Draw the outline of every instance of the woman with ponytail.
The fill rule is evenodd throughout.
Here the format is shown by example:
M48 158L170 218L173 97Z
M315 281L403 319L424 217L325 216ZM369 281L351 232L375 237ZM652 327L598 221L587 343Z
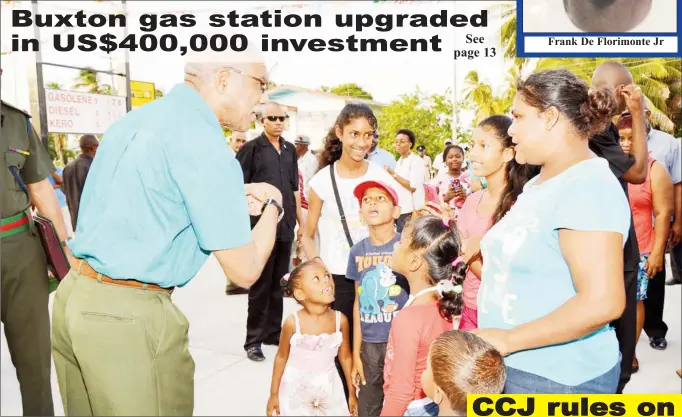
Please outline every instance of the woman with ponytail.
M477 328L477 298L481 274L480 241L490 227L499 222L515 202L526 183L535 173L537 167L519 164L514 158L514 143L507 132L512 123L511 117L496 115L488 118L479 123L472 136L473 147L470 156L473 173L487 182L487 188L476 192L469 196L460 211L457 224L465 244L464 260L469 266L463 289L464 306L459 330L471 330Z
M420 415L438 416L438 406L426 396L422 388L421 376L426 368L430 345L440 334L453 329L462 308L462 284L467 268L459 254L461 250L461 241L454 221L431 215L415 217L404 228L399 242L395 244L392 259L392 270L406 277L410 288L410 298L393 321L387 346L384 370L384 403L381 416Z
M350 250L353 245L369 236L368 229L361 220L359 202L353 193L357 185L370 180L386 183L396 190L399 186L391 176L379 165L369 162L365 158L371 147L377 128L377 120L370 107L363 104L349 103L342 110L326 138L323 152L320 156L320 169L309 181L308 211L302 241L302 247L308 260L321 260L332 275L335 285L335 300L332 305L332 309L342 312L349 320L351 341L353 334L353 310L355 298L355 286L353 281L346 278ZM319 253L315 245L315 231L319 230ZM347 393L347 387L339 363L337 363Z
M588 145L589 138L605 129L615 106L615 98L609 90L589 90L586 83L567 70L550 70L535 73L519 83L513 106L513 122L508 131L515 146L515 161L541 166L541 173L529 181L511 209L486 234L480 244L484 267L478 297L478 329L472 331L505 355L508 369L505 393L615 393L619 382L620 356L617 338L610 322L622 315L625 304L625 289L623 283L623 249L630 227L630 209L625 193L604 159L596 157Z

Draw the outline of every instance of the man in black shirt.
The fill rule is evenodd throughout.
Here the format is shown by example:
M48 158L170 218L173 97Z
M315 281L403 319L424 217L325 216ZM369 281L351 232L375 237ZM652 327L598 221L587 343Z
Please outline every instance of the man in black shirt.
M254 361L261 361L265 359L261 348L261 344L278 345L281 328L283 309L283 295L280 283L283 276L288 272L296 222L299 221L299 235L302 231L302 226L300 205L297 157L295 146L281 137L287 117L282 109L278 104L270 102L265 105L261 118L264 128L263 134L245 144L239 151L236 156L242 167L245 184L264 182L276 187L281 191L284 213L278 227L275 245L259 279L249 290L246 341L244 345L248 358ZM251 217L252 228L257 223L258 218Z
M633 118L632 141L633 155L624 153L620 145L618 131L612 122L604 132L590 139L589 146L594 153L607 160L612 171L619 180L627 197L628 194L627 183L640 184L646 180L648 154L646 142L646 130L643 95L640 88L633 85L632 76L627 68L616 62L606 62L597 67L593 75L592 83L595 88L607 88L613 91L619 107L613 116L621 114L627 107ZM630 229L624 248L624 276L626 295L626 305L622 317L612 323L617 335L622 358L620 380L617 393L621 393L631 376L636 343L636 310L637 276L640 257L632 219Z
M95 136L88 134L80 137L80 144L81 154L74 160L67 164L63 171L62 176L63 179L62 188L65 194L68 208L70 213L73 231L76 232L80 200L88 173L96 153L99 143Z

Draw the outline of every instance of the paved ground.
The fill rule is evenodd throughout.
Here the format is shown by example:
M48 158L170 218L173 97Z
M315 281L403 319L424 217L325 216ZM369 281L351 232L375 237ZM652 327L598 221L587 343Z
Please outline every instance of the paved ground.
M190 321L190 345L196 364L195 415L263 415L268 396L273 356L276 348L265 346L264 351L268 360L262 363L254 363L247 360L241 348L245 334L246 296L225 296L223 275L216 261L212 257L193 281L183 289L174 294L175 299ZM682 380L675 374L675 370L681 367L681 300L682 286L667 287L665 319L669 327L667 350L661 352L650 349L646 337L641 341L638 350L641 370L627 387L627 393L682 393ZM22 411L18 385L6 345L3 331L1 356L0 415L21 415ZM56 415L64 415L53 370L53 389ZM294 302L286 299L285 314L291 313L295 308Z

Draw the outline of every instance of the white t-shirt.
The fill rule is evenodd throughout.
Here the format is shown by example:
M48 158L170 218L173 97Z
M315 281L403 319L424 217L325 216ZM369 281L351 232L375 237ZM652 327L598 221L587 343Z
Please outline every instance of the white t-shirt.
M306 198L309 198L308 185L309 182L317 170L319 162L316 156L309 151L303 156L298 159L298 167L303 177L304 186L304 190L301 190Z
M396 165L395 173L404 179L408 180L411 186L416 189L413 193L399 184L396 192L398 193L401 209L401 214L409 213L413 212L414 208L423 206L425 197L424 186L425 172L424 160L414 153L411 153L407 158L399 158Z
M315 174L309 182L309 186L319 197L323 203L318 225L320 244L319 256L332 274L345 276L347 270L350 248L343 228L330 177L330 165ZM367 172L361 177L350 179L341 178L335 165L335 176L341 202L352 240L354 244L369 236L368 227L361 222L359 202L352 193L358 184L369 180L382 181L396 190L401 187L384 169L375 163L370 162Z

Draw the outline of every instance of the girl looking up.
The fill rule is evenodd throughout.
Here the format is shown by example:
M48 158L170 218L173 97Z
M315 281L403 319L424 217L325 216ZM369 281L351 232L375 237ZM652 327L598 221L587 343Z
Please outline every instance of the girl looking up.
M324 265L318 261L309 261L300 265L282 279L284 292L292 296L303 308L286 319L281 334L279 347L274 363L270 397L266 408L267 415L298 416L314 415L319 416L338 416L349 415L349 408L353 415L357 415L357 400L354 392L350 393L347 404L342 383L333 361L338 354L347 383L351 384L350 377L352 362L348 321L344 315L330 307L334 299L334 283Z
M381 416L419 415L437 415L437 405L427 398L422 388L421 376L426 367L429 348L433 340L444 332L453 329L453 319L461 313L462 301L461 292L466 266L459 254L461 248L460 239L454 222L431 215L417 217L406 225L399 242L395 245L392 260L394 272L406 276L410 289L410 299L393 321L389 335L384 368L384 404Z

